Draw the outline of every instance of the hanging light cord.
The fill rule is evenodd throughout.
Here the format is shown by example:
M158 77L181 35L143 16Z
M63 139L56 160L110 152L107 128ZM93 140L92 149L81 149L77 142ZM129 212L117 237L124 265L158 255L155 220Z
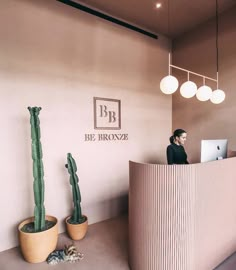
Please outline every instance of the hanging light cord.
M168 39L169 37L169 31L170 33L169 24L170 24L169 21L169 16L170 18L169 13L169 0L168 0L167 5L168 3L168 11L167 9L168 13L167 16L168 22L167 20L167 25ZM171 66L170 68L171 60L171 54L169 50L169 55L168 59L169 57L168 70L168 75L172 74L171 73Z
M168 34L168 38L169 36L170 29L169 24L170 24L169 19L170 15L169 17L170 13L169 6L169 0L168 1L167 5L168 3L168 17L167 15L168 19L168 26L167 24L168 30L167 28Z
M219 33L218 28L219 28L218 25L218 0L216 0L216 59L217 75L217 89L218 87L218 79L219 63L219 55L218 50L219 52L218 43L218 31Z

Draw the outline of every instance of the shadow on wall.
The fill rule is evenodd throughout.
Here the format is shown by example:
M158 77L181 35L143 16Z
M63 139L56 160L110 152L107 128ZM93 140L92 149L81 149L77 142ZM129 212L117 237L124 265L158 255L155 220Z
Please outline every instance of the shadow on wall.
M92 224L97 222L103 220L109 219L123 214L128 212L128 193L124 194L121 194L119 197L119 195L115 198L110 198L106 200L101 201L97 201L96 204L86 205L83 206L83 210L87 215L89 218L89 223Z
M167 160L164 161L164 162L160 160L155 156L151 157L148 157L150 158L146 159L144 163L153 164L165 164L166 165L167 164Z
M118 214L127 213L128 211L128 194L124 194L116 198L113 198L107 201L106 203L108 206L107 208L109 216L113 216L117 213Z
M236 151L234 151L230 149L228 149L227 156L227 158L234 157L236 157Z

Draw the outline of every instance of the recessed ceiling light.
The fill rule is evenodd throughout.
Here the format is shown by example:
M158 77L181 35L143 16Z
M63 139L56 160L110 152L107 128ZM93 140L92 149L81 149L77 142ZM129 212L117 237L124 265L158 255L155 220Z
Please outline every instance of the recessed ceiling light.
M159 8L157 9L161 8L162 4L158 2L157 4L156 2L156 8Z

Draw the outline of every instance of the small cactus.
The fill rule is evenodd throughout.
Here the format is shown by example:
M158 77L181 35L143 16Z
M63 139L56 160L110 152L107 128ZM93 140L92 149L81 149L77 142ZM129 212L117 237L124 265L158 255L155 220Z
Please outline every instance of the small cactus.
M70 223L76 224L80 224L86 221L86 217L82 215L80 203L81 203L81 197L80 190L78 182L79 180L77 174L76 175L77 169L76 163L75 161L70 153L68 153L67 156L67 163L65 166L68 170L69 175L70 173L70 178L69 178L72 189L73 198L74 208L73 213L70 220Z
M32 147L33 170L34 184L33 182L34 196L35 205L34 212L34 231L37 232L43 231L45 228L45 218L44 195L44 174L42 158L42 148L40 140L40 126L39 115L41 108L39 107L28 107L30 114L31 131Z

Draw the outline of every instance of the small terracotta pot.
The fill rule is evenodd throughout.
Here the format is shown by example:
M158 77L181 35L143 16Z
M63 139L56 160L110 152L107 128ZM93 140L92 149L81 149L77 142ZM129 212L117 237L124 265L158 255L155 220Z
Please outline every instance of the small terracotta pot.
M85 218L86 216L86 221L80 224L71 224L67 221L71 218L71 216L67 217L65 221L66 225L67 232L71 238L71 239L76 240L80 240L84 238L87 232L88 226L88 220L87 216L84 215Z
M23 256L27 262L34 263L39 263L45 261L50 253L55 250L57 244L58 234L58 223L56 218L52 216L46 216L45 220L57 222L54 226L47 230L40 232L33 233L29 233L21 231L21 229L24 225L34 221L34 217L29 218L25 220L19 224L18 229L19 242L20 246Z

